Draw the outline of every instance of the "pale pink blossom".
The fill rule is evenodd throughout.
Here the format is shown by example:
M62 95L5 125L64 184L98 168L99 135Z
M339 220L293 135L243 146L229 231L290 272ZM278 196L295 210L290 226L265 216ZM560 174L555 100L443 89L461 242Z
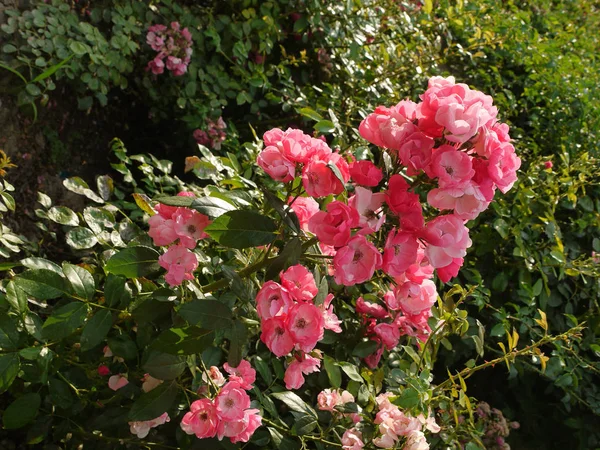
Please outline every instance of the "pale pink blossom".
M335 412L335 406L336 406L342 403L341 396L337 390L325 389L319 393L317 399L318 409L325 411Z
M372 187L377 186L383 178L383 171L370 161L366 160L362 160L360 161L356 161L350 164L349 171L351 177L354 182L360 185Z
M520 168L521 162L520 158L516 156L514 147L509 143L500 143L491 150L491 154L489 160L488 172L491 179L502 193L508 192L512 187L517 178L516 172Z
M313 198L309 197L299 197L295 199L291 196L288 200L288 205L291 205L291 208L294 212L298 218L301 227L305 232L309 231L308 225L310 220L320 209L319 205Z
M381 267L382 261L382 256L374 245L367 241L365 237L361 235L356 235L348 241L347 245L338 250L333 260L333 264L335 272L334 277L337 284L341 284L346 286L350 286L368 281L372 278L375 270Z
M403 165L407 167L407 175L412 176L416 175L422 170L430 177L432 177L430 166L433 152L434 140L415 127L413 130L414 132L408 135L398 149L398 155Z
M475 174L472 166L471 157L464 152L460 151L449 145L443 145L436 149L433 155L431 165L431 170L433 175L438 178L438 182L441 188L450 187L460 187L465 185L472 179Z
M417 260L417 253L419 245L417 239L413 234L393 229L388 235L384 248L382 268L384 272L393 277L401 275Z
M388 350L391 350L397 346L400 338L400 332L397 326L392 324L384 323L379 323L374 327L374 331L376 335L380 338L382 342Z
M356 186L354 195L348 199L348 205L359 213L359 220L358 225L361 229L360 234L370 234L378 231L385 221L385 216L382 211L382 206L385 201L386 197L384 193L374 193L368 189Z
M164 380L157 379L146 373L142 379L142 389L144 392L148 392L154 389L164 382L162 381Z
M372 369L375 369L378 365L383 354L384 348L383 346L379 346L377 350L375 352L368 356L364 358L364 361L367 366Z
M240 384L243 389L248 390L252 389L252 385L256 379L256 371L252 367L250 363L246 360L242 360L238 366L234 368L227 363L223 365L224 370L229 374L229 380L234 381Z
M175 227L175 222L170 219L166 219L160 214L156 214L148 220L149 229L148 234L153 240L154 245L159 246L164 246L173 243L178 237Z
M147 421L141 421L129 422L130 430L131 433L137 435L138 438L145 438L149 433L150 429L158 426L170 421L169 414L165 412L160 416L154 419Z
M319 307L321 309L323 316L323 327L332 331L336 333L341 333L342 331L341 326L340 328L341 321L334 312L334 308L331 303L334 297L334 294L328 294L323 302Z
M196 246L196 241L208 237L204 230L211 222L207 216L196 211L186 208L179 208L173 215L174 228L177 235L180 240L180 244L187 248L192 249Z
M295 301L310 301L315 297L318 291L313 274L305 267L299 264L297 264L288 268L285 272L280 273L281 283Z
M108 386L111 390L116 391L122 388L128 384L129 382L126 375L121 374L117 374L110 377L108 381Z
M160 256L158 261L160 266L167 270L167 274L165 276L165 281L171 286L180 285L183 280L190 280L194 278L192 273L198 266L197 256L182 245L175 245L170 247L164 254Z
M455 258L463 258L466 254L466 249L470 247L472 243L469 237L469 231L461 219L454 215L450 214L451 215L439 216L428 222L425 228L424 237L429 244L425 250L425 253L430 264L435 268L442 268L452 263Z
M276 146L282 140L284 136L284 132L279 128L275 128L268 131L263 134L263 139L265 146Z
M217 427L220 421L214 404L211 399L204 398L193 402L190 406L190 411L185 414L180 424L181 427L184 432L189 435L194 434L199 438L210 438L215 436L217 431Z
M461 187L451 187L442 189L436 188L428 192L427 199L428 203L435 208L442 210L452 210L456 216L464 220L470 220L474 219L483 211L488 207L489 203L477 185L470 181L469 183Z
M293 301L288 291L283 286L271 280L263 285L257 294L256 301L257 306L256 307L259 317L263 320L286 313L292 305Z
M352 428L345 431L343 435L341 440L342 444L342 448L345 450L361 450L364 446L362 439L362 433L355 428Z
M408 281L398 286L395 291L395 297L399 302L402 309L406 314L414 315L418 315L424 310L429 309L434 305L437 300L437 290L434 282L430 280L422 280L424 281L420 284Z
M260 411L257 409L247 409L244 413L244 417L242 421L244 425L243 429L232 436L229 436L232 443L243 442L248 442L258 427L260 427L262 423L262 418L259 413ZM227 431L223 431L223 435L228 435ZM235 427L237 432L238 427Z
M441 431L441 427L437 424L434 416L428 416L427 418L422 414L420 414L417 418L426 429L433 433L437 433Z
M429 446L423 433L419 430L412 430L407 436L406 443L404 447L405 450L429 450Z
M220 387L224 385L226 381L225 378L219 368L215 366L211 366L208 371L203 372L202 379L204 383L209 383L209 381L216 386Z
M304 188L308 194L313 197L324 197L332 194L337 195L341 193L344 189L344 185L337 177L328 165L329 164L335 165L341 173L344 183L348 181L349 177L349 172L348 165L339 154L333 153L324 159L314 157L305 164L302 175L302 179Z
M284 376L284 380L287 389L297 389L301 388L305 381L304 376L319 371L320 364L320 360L309 355L304 355L304 359L300 361L298 359L294 359L287 368Z
M388 182L388 189L386 192L386 201L391 211L397 215L400 219L401 228L406 231L418 230L423 227L424 221L422 211L422 207L417 194L408 192L408 184L401 175L393 175Z
M327 212L323 211L318 212L309 220L309 230L316 235L320 242L337 247L344 246L350 238L351 234L351 229L357 227L359 222L359 214L355 209L339 201L333 201L327 205Z
M385 318L389 315L387 311L384 307L379 304L365 301L362 296L357 299L356 304L356 312L360 314L366 314L379 319Z
M295 342L286 326L287 315L278 315L262 321L261 327L262 331L260 338L263 343L267 346L272 353L279 357L285 356L294 348Z
M220 421L234 421L244 419L244 411L250 407L250 398L244 389L237 382L231 381L225 384L215 399L215 408Z

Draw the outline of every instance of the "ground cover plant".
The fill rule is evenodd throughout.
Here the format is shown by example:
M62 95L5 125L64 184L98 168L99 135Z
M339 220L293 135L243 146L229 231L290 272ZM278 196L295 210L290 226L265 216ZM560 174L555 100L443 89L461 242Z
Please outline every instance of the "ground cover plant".
M109 0L98 2L37 2L0 9L2 109L20 112L0 115L3 126L0 194L2 277L0 284L0 447L65 448L396 448L419 449L596 448L599 444L598 254L600 250L597 91L598 10L588 2L475 2L325 1L139 2Z

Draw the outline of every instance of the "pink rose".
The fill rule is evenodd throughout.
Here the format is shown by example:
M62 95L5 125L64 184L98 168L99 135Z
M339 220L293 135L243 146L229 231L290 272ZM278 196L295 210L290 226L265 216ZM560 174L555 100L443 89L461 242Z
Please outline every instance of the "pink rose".
M333 294L328 294L323 303L318 307L321 309L323 316L324 325L323 325L325 329L328 329L336 333L341 333L342 331L340 326L341 322L335 314L333 306L331 303L334 297Z
M373 193L368 189L357 186L354 195L348 199L348 205L359 213L359 221L358 225L361 229L358 233L364 235L373 233L378 231L385 221L385 217L382 206L386 197L384 193Z
M243 420L244 426L243 430L232 436L230 436L231 443L244 442L248 442L258 427L260 427L262 423L262 418L259 413L260 411L257 409L248 409L244 412L244 416Z
M190 406L190 411L185 414L180 425L183 431L189 435L194 434L199 438L211 438L215 436L217 431L217 426L220 421L215 407L211 399L204 398L193 402Z
M309 352L313 350L319 340L323 339L324 327L323 318L321 310L315 305L308 303L301 303L293 306L289 312L287 324L287 328L297 347L305 352Z
M383 177L383 171L370 161L366 160L357 161L350 164L349 171L351 177L358 185L374 187L379 184Z
M154 389L164 382L162 381L164 380L157 379L153 377L146 373L142 379L142 389L144 392L148 392Z
M385 246L383 256L383 263L382 268L387 274L393 277L401 275L413 264L417 261L417 252L419 245L417 239L413 234L393 229L388 235Z
M208 235L203 231L211 222L207 216L196 211L186 208L178 208L177 212L173 214L174 228L176 233L180 240L181 245L192 250L196 245L197 240L208 237Z
M257 164L272 178L277 181L280 181L286 183L293 180L295 177L295 164L284 157L280 151L275 147L267 147L258 155Z
M346 244L350 238L351 233L351 229L357 227L359 222L359 216L356 210L341 202L337 201L333 201L327 205L327 212L321 211L317 212L309 221L309 230L316 235L320 242L336 247L340 247Z
M263 134L263 139L265 146L269 147L270 146L276 146L282 140L284 136L284 132L279 128L275 128L268 131Z
M285 272L280 273L281 284L286 288L293 299L300 302L303 301L310 301L315 297L318 291L313 274L305 267L299 264L297 264L288 268Z
M158 426L170 421L169 415L165 412L160 416L154 419L147 421L141 421L129 422L130 428L130 433L137 435L138 438L145 438L149 433L150 429Z
M382 306L376 303L366 302L363 297L359 297L356 302L356 312L360 314L365 314L375 318L382 319L388 317L388 311Z
M158 75L163 73L165 65L160 56L156 56L153 60L149 62L146 70L151 70L154 75Z
M299 197L295 199L291 196L288 200L288 205L291 205L291 208L294 212L298 218L301 227L305 232L309 231L308 225L310 220L320 209L319 205L313 198L309 197Z
M170 219L166 219L160 214L156 214L148 220L149 229L148 234L153 240L154 245L159 246L164 246L173 243L178 237L175 227L175 222Z
M339 249L334 257L333 262L335 273L334 277L336 283L348 286L362 283L371 279L376 269L380 268L382 261L382 257L378 250L363 236L357 235L348 241L347 245Z
M167 274L165 276L165 281L171 286L180 285L183 280L190 280L194 278L192 273L198 266L198 261L196 255L180 244L169 247L166 253L160 256L158 261L160 266L167 270Z
M452 187L441 189L432 189L427 196L427 202L432 206L441 210L452 210L457 217L464 220L470 220L474 219L483 211L487 208L490 202L486 200L485 196L479 188L474 182L470 182L462 187Z
M430 245L424 250L430 264L435 268L445 267L453 262L454 258L463 258L466 254L466 249L471 246L471 241L469 237L469 230L464 225L463 221L456 216L452 215L439 216L427 223L424 233L424 238Z
M489 160L488 172L491 179L502 193L508 192L512 187L517 178L516 172L520 168L521 162L520 158L516 156L514 147L509 143L500 143L491 150L491 154Z
M319 393L317 399L318 409L325 411L334 412L337 405L341 403L341 398L339 393L337 390L325 389Z
M327 164L332 164L337 167L345 184L349 179L349 172L348 165L339 154L332 153L325 159L317 159L313 157L304 167L302 175L302 179L304 188L309 195L313 197L324 197L331 194L338 195L344 190L344 185L336 176Z
M294 348L295 342L290 333L287 329L286 324L287 315L278 315L265 320L261 323L262 332L260 339L269 349L274 354L279 357L285 356Z
M449 145L441 145L433 154L431 165L431 170L433 175L438 178L440 188L451 187L460 187L465 185L472 179L475 174L472 165L472 157L461 151L456 150L455 148Z
M437 290L434 282L430 280L425 280L420 284L415 283L408 281L398 286L395 291L395 296L398 300L403 311L408 314L413 315L418 315L424 310L428 310L434 305L437 300Z
M121 374L117 374L110 377L108 381L108 386L111 390L116 391L127 385L129 383L126 375Z
M220 421L234 421L243 419L244 415L244 411L250 407L250 398L244 389L236 382L231 381L225 384L215 399L215 408Z
M239 383L242 388L246 390L252 389L252 385L256 379L256 371L252 367L250 363L246 360L242 360L238 366L234 368L227 363L223 365L224 370L230 375L229 378L230 381Z
M386 192L386 201L391 211L395 213L400 219L401 227L406 231L419 229L423 227L424 222L421 205L417 194L408 192L408 184L401 175L394 175L389 179L388 188Z
M407 166L407 174L411 176L417 175L422 169L428 176L432 177L430 166L434 143L434 140L419 130L415 127L412 134L408 135L398 149L398 154L403 165Z
M352 428L345 431L343 435L341 440L342 444L342 448L345 450L361 450L364 446L362 439L362 433L355 428Z
M279 284L273 281L267 281L261 288L257 294L256 301L257 306L256 306L259 317L264 320L287 313L293 302L287 290Z
M207 372L205 371L202 375L202 381L205 383L209 383L209 381L216 386L219 387L224 385L226 381L225 378L219 369L215 366L211 366ZM237 380L230 380L233 381L239 381Z
M320 364L320 360L308 355L304 355L304 359L300 361L296 359L291 363L286 370L284 377L284 381L287 389L300 389L305 381L304 376L319 371Z
M391 350L397 346L400 338L400 332L397 326L392 324L384 323L378 323L374 328L375 333L381 340L387 349Z

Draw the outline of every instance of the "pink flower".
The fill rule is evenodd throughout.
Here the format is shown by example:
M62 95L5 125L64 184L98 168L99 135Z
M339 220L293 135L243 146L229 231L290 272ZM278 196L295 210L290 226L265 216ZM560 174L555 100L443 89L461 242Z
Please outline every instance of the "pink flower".
M429 279L433 278L434 268L429 263L429 261L425 254L425 247L421 242L417 251L417 257L416 262L409 267L403 276L400 277L396 277L396 281L400 283L409 280L419 284L425 279Z
M383 256L383 263L382 268L387 274L393 277L401 275L413 264L417 261L417 252L419 245L417 239L413 234L393 229L388 235L385 246Z
M153 377L148 374L145 374L142 380L142 389L144 392L148 392L159 386L164 381Z
M385 318L389 316L388 311L382 306L376 303L366 302L363 297L359 297L356 302L356 312L360 314L365 314L376 318L381 319Z
M156 214L148 220L149 229L148 234L153 240L154 245L159 246L164 246L173 243L178 237L175 227L175 222L169 218L170 219L166 219L160 214Z
M155 208L159 215L166 219L172 219L172 216L176 213L179 208L174 206L170 206L159 203ZM177 194L177 196L188 197L195 197L195 193L187 191L182 191Z
M553 167L553 162L551 161L545 161L544 164L544 168L548 170L552 169Z
M440 187L458 187L463 186L471 180L475 174L471 161L472 157L463 152L457 150L453 147L449 145L441 145L433 154L431 165L432 174L437 177Z
M457 275L459 271L463 264L464 260L463 258L453 258L452 262L446 266L437 268L437 274L439 279L444 283L448 281Z
M419 195L408 192L408 184L401 175L394 175L389 179L388 188L386 192L386 201L391 211L395 213L400 219L401 227L406 231L419 229L423 227L424 219L423 221L422 207L419 200Z
M310 146L310 136L306 135L299 130L294 130L292 131L288 130L285 137L277 145L284 157L293 162L304 164L308 161L312 153L312 149Z
M165 65L160 56L156 56L153 60L148 63L147 70L151 70L153 74L158 75L163 73Z
M211 144L211 140L207 133L204 131L199 129L195 129L193 133L193 136L197 143L204 146L210 146Z
M160 416L154 419L147 421L143 421L129 422L130 428L130 433L137 435L138 438L145 438L149 433L150 429L158 426L170 421L169 415L165 412Z
M260 339L269 349L274 354L279 357L285 356L294 348L295 342L286 326L287 315L278 315L262 321L261 325L262 331Z
M389 310L395 311L399 309L400 309L400 304L393 291L388 291L384 294L383 298L386 305Z
M334 164L340 171L345 183L349 178L349 172L347 163L337 154L331 154L327 160L319 159L311 159L304 167L302 175L302 179L304 188L309 195L313 197L324 197L332 194L337 195L341 193L344 189L344 185L336 176L327 164Z
M194 210L186 208L178 208L177 212L173 215L174 227L176 233L180 240L181 245L192 250L196 245L196 241L208 237L208 235L203 231L211 222L208 217Z
M230 381L223 387L215 399L215 408L218 416L221 421L234 421L243 419L244 415L244 411L250 407L250 398L243 388L236 382Z
M400 332L397 326L392 324L384 323L378 323L374 328L375 333L381 340L387 349L390 350L397 346L400 338Z
M320 360L308 355L304 355L304 359L298 362L298 358L291 362L286 371L284 377L284 381L286 385L286 389L297 389L301 388L305 381L303 376L315 372L319 372Z
M362 161L357 161L350 164L349 171L351 177L358 185L374 187L379 184L383 177L383 171L370 161L366 160L360 160Z
M263 138L264 143L266 147L273 146L277 146L278 143L281 142L284 136L284 132L278 128L274 128L264 133Z
M512 187L517 178L516 172L520 168L521 160L516 156L514 147L509 143L500 143L492 149L489 161L488 172L490 177L502 193L508 192Z
M226 383L225 378L219 369L215 366L211 366L208 371L202 374L202 379L204 383L209 383L209 378L214 386L221 387ZM234 381L239 381L237 380L231 380Z
M295 177L295 164L284 157L280 151L275 147L267 147L258 155L257 164L272 178L277 181L280 181L286 183L293 180Z
M464 220L470 220L474 219L483 211L488 207L489 203L479 188L475 183L471 182L462 187L451 187L443 189L433 189L428 193L427 200L430 205L441 210L452 210L456 216Z
M345 450L361 450L364 446L362 439L362 433L355 428L352 428L345 431L343 435L341 440L342 444L342 448Z
M408 135L398 149L398 154L403 165L407 166L407 174L411 176L417 175L422 169L428 176L432 177L430 167L431 159L433 151L434 140L415 127L412 134Z
M395 296L399 302L402 309L406 314L414 315L418 315L424 310L428 310L434 305L437 300L437 292L435 283L430 280L424 280L420 285L409 281L398 286L395 291Z
M413 430L408 433L406 443L404 447L405 450L429 450L429 446L424 435L421 431L417 430Z
M227 363L223 365L224 370L230 375L229 377L230 381L234 381L240 384L243 389L248 390L252 389L252 385L256 379L256 371L252 367L250 363L246 360L242 360L238 366L234 368Z
M306 352L312 351L319 340L323 338L324 329L323 316L321 310L315 305L308 303L295 304L290 310L288 316L287 327L289 332L296 345L296 347Z
M110 377L108 381L108 387L114 391L116 391L127 385L129 383L126 375L121 374L117 374Z
M288 268L285 272L280 273L281 284L289 293L293 299L300 302L303 301L310 301L315 297L318 291L313 274L305 267L299 264L297 264Z
M344 246L350 238L351 233L351 229L357 227L359 222L359 216L356 210L339 201L333 201L327 205L327 212L321 211L317 212L309 221L309 230L316 235L320 242L337 247Z
M334 412L337 405L341 404L341 398L339 393L337 390L325 389L319 393L317 398L318 408L319 410Z
M364 358L364 361L367 366L372 369L375 369L378 365L383 354L384 348L383 346L379 346L377 350L372 354Z
M469 237L469 230L464 225L463 221L454 215L446 215L437 217L427 223L424 233L424 237L429 244L425 252L430 264L435 268L445 267L453 262L454 258L463 258L466 254L466 249L470 247L472 242Z
M378 146L398 150L406 138L412 131L412 122L416 117L417 106L414 102L408 101L402 101L395 106L390 108L381 106L377 107L374 112L361 122L359 129L361 136L370 142Z
M283 287L274 281L267 281L259 291L256 298L257 307L257 312L260 318L264 320L287 313L287 312L293 303L288 291Z
M370 234L378 231L385 221L385 216L382 211L382 207L386 197L384 193L374 193L367 189L360 187L355 187L355 195L348 199L349 206L357 211L360 216L358 226L362 228L358 234Z
M103 351L104 357L112 357L113 355L113 354L109 346L108 345L104 347Z
M99 365L97 369L97 373L101 376L106 376L110 374L111 372L109 368L105 365Z
M215 407L212 400L205 398L193 402L190 406L190 411L185 414L180 425L183 431L187 434L194 434L199 438L210 438L215 436L217 431L217 426L220 421Z
M333 294L328 294L324 301L319 307L321 309L323 316L324 328L332 331L336 333L341 333L342 331L340 326L341 322L335 314L333 306L331 303L334 297Z
M244 426L243 430L232 436L229 436L232 443L243 442L248 442L251 437L254 433L258 427L260 427L262 422L262 418L259 413L259 409L247 409L244 413L244 417L242 420ZM222 435L228 435L226 430Z
M382 261L382 257L378 250L363 236L357 235L350 239L345 247L340 248L337 252L333 260L333 264L335 271L334 279L337 284L341 284L347 286L363 283L371 279L376 269L380 268Z
M291 209L295 212L300 224L300 226L305 232L309 231L308 225L310 220L320 209L319 205L313 198L309 197L299 197L295 199L291 196L288 200L288 205L292 204L291 205Z
M168 248L167 252L160 256L158 261L160 266L167 270L167 274L165 276L165 281L171 286L181 285L183 280L189 280L193 279L192 273L198 266L197 256L182 245L175 245Z
M426 419L423 414L420 414L417 418L426 429L433 433L437 433L441 431L441 427L436 423L435 418L434 416L428 416Z

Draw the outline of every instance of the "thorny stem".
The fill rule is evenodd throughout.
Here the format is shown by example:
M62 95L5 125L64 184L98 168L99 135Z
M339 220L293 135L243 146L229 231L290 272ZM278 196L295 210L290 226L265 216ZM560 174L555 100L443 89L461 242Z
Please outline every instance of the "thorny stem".
M500 357L475 367L471 368L466 368L459 372L460 377L466 379L472 376L476 372L486 368L508 360L509 358L513 360L517 357L529 354L534 349L542 346L546 344L560 340L568 341L571 337L576 337L583 328L581 325L573 328L564 333L556 336L547 336L536 342L517 351L513 350ZM449 378L434 388L434 392L447 389L449 385L454 383L454 375Z

